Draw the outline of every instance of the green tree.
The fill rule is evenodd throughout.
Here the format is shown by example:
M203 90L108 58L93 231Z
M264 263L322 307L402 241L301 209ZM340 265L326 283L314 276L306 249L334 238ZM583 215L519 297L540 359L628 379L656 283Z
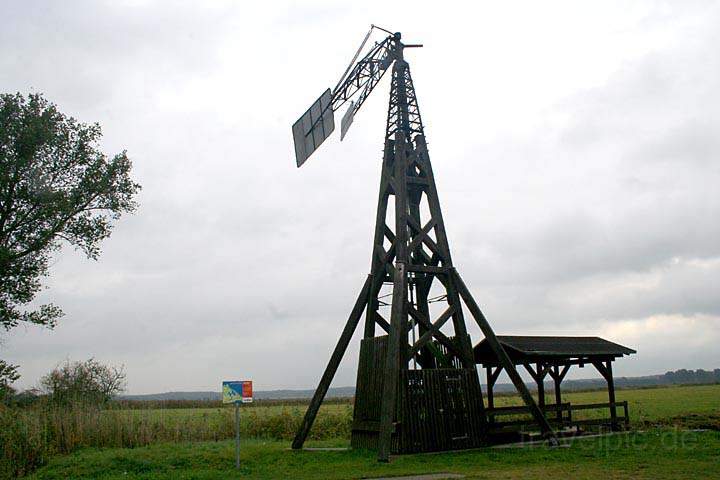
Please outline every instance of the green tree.
M17 371L18 366L11 365L0 359L0 400L10 396L15 393L14 389L10 385L20 377Z
M103 364L91 358L84 362L73 362L67 361L43 377L40 381L41 388L56 403L65 404L73 402L86 402L95 404L106 402L125 389L126 374L123 367L114 367Z
M29 309L30 304L42 287L41 280L48 275L49 260L64 242L82 251L88 258L98 259L101 241L110 235L113 223L124 213L132 212L138 207L134 199L141 187L130 178L132 164L124 151L110 158L99 150L98 143L102 135L99 124L83 124L63 114L40 94L25 96L18 94L0 94L0 330L8 331L22 322L44 325L52 328L62 315L61 309L52 303Z

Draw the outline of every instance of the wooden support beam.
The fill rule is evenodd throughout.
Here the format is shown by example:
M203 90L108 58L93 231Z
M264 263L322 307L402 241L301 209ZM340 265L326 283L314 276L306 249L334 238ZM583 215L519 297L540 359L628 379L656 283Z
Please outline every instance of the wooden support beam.
M503 369L502 366L497 366L494 371L489 378L489 380L492 384L494 387L494 385L499 377L499 376ZM490 368L492 367L487 367Z
M613 375L612 370L612 361L608 360L606 363L609 402L611 403L610 411L611 415L611 427L613 431L619 430L619 425L617 421L616 399L615 394L615 388Z
M449 271L449 267L444 267L424 265L408 265L407 270L410 272L426 273L437 274L445 274Z
M528 372L536 383L537 387L538 400L538 404L541 409L544 407L545 403L544 379L548 372L548 366L544 366L541 362L537 362L537 367L534 369L530 363L523 363L523 365Z
M605 380L609 382L611 377L607 369L603 363L604 362L598 361L593 361L592 364Z
M367 302L367 296L372 280L372 275L368 275L345 326L317 388L309 405L303 420L293 441L292 446L293 449L301 449L304 443L315 419L320 406L325 396L350 341L355 331Z
M440 256L444 256L440 248L434 240L427 235L422 233L422 228L412 217L408 217L408 225L413 231L417 235L422 239L422 243L426 245L430 250L431 252ZM445 262L444 265L448 265Z
M557 437L554 431L548 422L543 413L538 407L518 373L513 363L505 351L487 320L464 283L462 279L455 269L453 269L454 282L458 289L460 295L473 316L497 358L501 366L505 369L514 385L520 394L540 428L543 436L547 438L552 445L559 445Z
M441 315L435 323L432 323L422 314L411 306L407 309L412 317L416 319L427 331L415 342L410 351L411 357L418 353L424 345L434 337L435 337L451 351L457 355L459 354L456 347L451 340L444 335L439 329L444 325L454 312L454 307L450 306Z
M495 367L494 372L492 366L486 366L487 376L487 387L488 409L494 408L494 393L493 395L494 386L499 376L503 369L501 366ZM494 420L494 416L489 414L488 419L491 424Z
M383 394L381 408L378 460L387 462L391 453L392 439L396 411L401 352L400 353L401 335L405 329L403 325L407 316L407 278L404 263L396 263L391 316L391 326L389 334L383 386Z
M421 177L415 176L411 176L413 177L408 177L408 183L416 185L423 186L423 187L428 185L428 183L427 179Z
M411 252L416 250L423 242L424 237L427 237L429 232L434 228L436 222L432 218L414 237L410 244L409 249ZM420 224L419 223L418 219L414 218L414 223Z
M395 239L395 235L392 231L383 220L384 232L385 237L392 243Z
M545 405L545 398L544 379L547 373L546 369L539 361L537 364L537 382L538 404L539 408L543 409Z
M538 374L530 363L523 363L523 365L528 373L530 374L533 379L537 382L538 378Z
M390 330L390 326L388 322L376 311L374 313L374 317L375 323L376 323L388 334Z
M560 369L560 365L555 364L549 372L554 382L554 387L555 401L556 405L560 405L562 403L561 388L561 383L568 371L570 367L568 364L564 365L562 371ZM557 420L560 421L562 420L562 412L558 410L557 415Z
M409 263L408 236L409 209L407 189L408 141L404 132L397 129L395 136L393 175L395 182L395 227L396 263L393 269L393 286L390 327L386 357L380 419L381 429L378 440L378 460L388 462L392 447L392 436L397 407L399 377L401 368L407 368L407 364L401 365L401 359L408 359L407 355L408 277L405 265ZM397 92L399 109L407 108L404 83L399 82ZM393 76L404 76L402 71L408 64L396 62L393 68Z
M570 364L567 363L563 365L562 371L559 364L553 365L553 368L548 371L551 377L556 378L562 382L562 381L570 368Z
M599 361L593 361L592 363L598 371L606 380L608 391L608 397L610 405L611 425L612 430L615 431L619 429L619 425L617 421L617 410L615 406L615 389L612 368L612 360L606 360L605 362Z
M386 270L385 264L392 261L394 254L394 235L385 222L389 198L391 189L390 182L392 168L394 147L394 141L388 138L385 142L383 160L376 213L375 228L373 244L374 246L370 273L374 277L368 293L368 298L364 331L364 338L374 337L376 324L373 313L377 311L378 307L377 297L382 286L384 274ZM389 252L385 252L383 247L386 236L390 240L391 247Z
M444 266L452 266L452 261L441 209L436 185L427 147L427 143L424 134L419 134L415 138L417 156L416 160L424 172L428 180L428 184L427 193L429 209L432 216L436 221L435 234L438 246L441 251L439 255Z
M459 345L462 354L461 357L464 368L476 368L472 343L468 334L461 303L457 288L454 279L453 275L447 275L447 298L449 305L454 307L453 322L453 327L456 333L456 337L458 337ZM482 393L480 389L479 394L482 397ZM482 398L479 399L482 405Z
M491 366L486 367L487 389L488 408L494 408L494 401L493 390L494 382L492 370ZM488 419L491 421L492 423L492 419Z

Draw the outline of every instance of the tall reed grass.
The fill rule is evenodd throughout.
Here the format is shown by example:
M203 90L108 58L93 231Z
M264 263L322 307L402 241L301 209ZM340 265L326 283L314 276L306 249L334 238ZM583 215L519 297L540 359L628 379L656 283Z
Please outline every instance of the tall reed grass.
M58 406L43 402L26 408L0 406L0 478L11 478L25 474L45 463L51 455L69 453L84 447L124 447L129 448L164 442L216 441L234 438L234 412L232 408L199 409L188 413L169 410L149 409L145 410L109 409L93 405L77 404ZM249 408L241 411L241 436L246 437L291 440L305 411L299 406L281 408L267 414L262 408ZM310 434L312 439L349 438L353 411L349 404L329 411L321 411Z

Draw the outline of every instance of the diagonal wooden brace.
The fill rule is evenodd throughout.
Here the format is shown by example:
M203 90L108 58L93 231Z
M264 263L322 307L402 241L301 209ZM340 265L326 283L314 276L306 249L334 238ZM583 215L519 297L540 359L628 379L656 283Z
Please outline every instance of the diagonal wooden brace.
M321 404L326 394L342 358L355 331L367 303L368 295L371 284L372 275L368 275L356 302L328 364L324 372L320 382L309 405L303 420L293 441L292 446L293 449L301 449L313 424Z
M461 278L457 272L453 267L452 274L457 288L468 309L475 319L491 348L497 357L500 364L505 370L533 416L541 430L544 437L547 438L551 445L557 446L559 443L555 433L519 375L514 365L497 338L493 330Z
M424 326L427 330L413 346L410 352L411 359L423 346L434 337L436 338L451 351L457 355L460 356L456 346L447 336L439 330L447 321L451 317L455 310L453 306L448 307L435 323L431 323L428 319L413 307L409 306L408 311L413 318Z

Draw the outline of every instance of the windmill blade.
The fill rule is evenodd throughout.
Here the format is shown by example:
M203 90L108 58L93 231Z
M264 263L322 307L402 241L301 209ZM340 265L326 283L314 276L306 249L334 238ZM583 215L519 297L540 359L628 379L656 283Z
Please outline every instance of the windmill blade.
M334 130L335 126L334 121L334 113L331 105L332 99L331 90L328 88L295 123L292 128L296 157L297 167L300 167Z
M359 92L359 94L354 103L345 115L341 126L343 139L352 122L354 114L356 113L392 63L394 59L391 51L397 38L391 35L375 45L361 60L356 62L350 72L344 74L340 84L334 91L326 90L321 96L298 120L292 127L296 157L297 166L300 167L334 130L334 112ZM360 48L353 59L353 63L367 42L367 35Z
M340 140L342 141L344 138L353 121L354 117L355 109L355 102L351 100L351 103L345 114L343 116L341 120L341 135Z

